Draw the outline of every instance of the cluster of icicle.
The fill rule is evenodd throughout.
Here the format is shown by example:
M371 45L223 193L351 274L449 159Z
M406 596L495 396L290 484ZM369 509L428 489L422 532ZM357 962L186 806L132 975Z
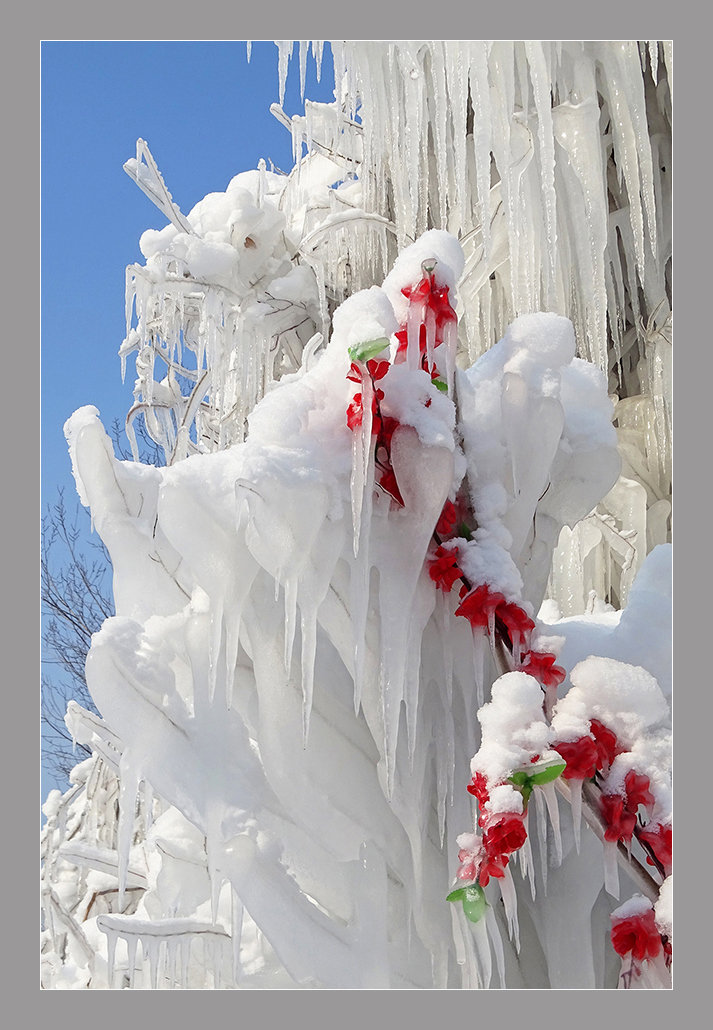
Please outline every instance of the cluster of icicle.
M252 412L245 443L160 468L116 460L95 408L80 408L65 426L78 490L112 556L117 613L94 638L87 662L87 681L101 720L73 705L67 720L75 737L113 767L120 783L118 827L110 857L75 845L62 860L89 869L83 882L72 881L77 914L105 876L111 907L84 920L81 934L96 946L90 959L64 925L60 961L56 941L48 943L47 969L84 987L189 986L248 985L382 988L488 986L489 978L445 895L456 868L457 836L470 822L469 763L479 744L477 679L489 684L498 672L489 654L476 655L471 628L436 591L426 569L432 533L444 504L465 482L478 528L474 549L486 581L538 609L553 548L564 520L575 523L617 479L618 458L605 377L576 354L571 323L558 315L533 315L517 320L500 343L464 372L451 366L448 339L434 351L451 384L447 395L410 361L392 365L380 385L400 429L392 436L391 459L404 507L375 487L367 417L357 433L348 428L350 350L375 343L395 355L397 329L408 325L407 291L431 268L438 288L455 290L464 256L454 236L433 230L403 252L384 283L350 297L336 312L327 348L270 391ZM568 888L566 905L542 901L549 925L515 941L497 935L501 986L561 986L557 947L567 932L570 905L591 912L593 901ZM603 985L587 951L577 968L566 967L571 987ZM581 890L600 892L603 874L592 861ZM127 904L137 875L147 884L135 906ZM91 843L91 817L85 817L81 835ZM137 798L148 819L137 824Z
M647 552L670 539L671 489L671 48L669 43L542 41L332 41L337 101L332 104L305 102L305 115L287 115L282 106L293 42L280 41L278 62L280 100L271 111L292 133L295 165L289 176L261 170L236 176L224 193L212 193L184 217L174 202L143 140L126 170L172 224L141 237L146 263L127 269L127 333L120 356L136 355L135 402L126 421L131 436L138 414L170 464L189 454L216 451L244 439L247 415L277 379L296 370L303 356L328 336L332 312L348 295L382 280L400 249L430 226L457 234L465 253L457 362L465 368L502 336L514 317L539 310L561 313L574 323L578 352L607 373L623 463L620 482L577 527L564 529L548 585L564 616L582 613L594 594L622 608ZM303 89L310 42L299 43L299 66ZM323 43L310 44L320 71Z
M624 461L622 480L586 522L564 535L549 587L565 615L582 612L592 591L623 608L636 571L651 548L669 539L671 480L671 43L610 41L333 41L337 110L327 118L326 106L307 103L305 117L291 119L296 158L323 145L349 176L359 162L362 209L386 220L389 246L402 245L432 226L456 233L465 251L465 269L459 285L462 306L461 361L467 365L503 335L513 318L537 310L555 311L574 322L578 352L607 372ZM278 43L281 97L294 45L292 40ZM302 81L311 43L299 41L299 62ZM324 45L316 40L311 44L319 70ZM582 588L569 590L576 575Z

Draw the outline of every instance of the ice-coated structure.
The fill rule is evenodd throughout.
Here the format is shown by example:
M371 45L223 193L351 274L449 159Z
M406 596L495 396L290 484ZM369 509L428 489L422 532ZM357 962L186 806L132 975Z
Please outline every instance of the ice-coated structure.
M667 652L659 629L668 625L670 508L670 48L663 43L334 42L335 104L291 118L296 168L288 177L260 166L182 215L142 140L126 168L170 224L141 238L146 263L127 270L127 336L121 348L122 367L135 354L135 398L126 425L139 416L166 454L166 468L116 460L97 411L87 406L65 425L80 500L112 555L116 613L93 639L86 679L101 718L70 704L66 723L94 755L73 772L73 789L45 802L43 985L50 988L189 987L667 987L668 963L660 956L622 958L611 948L645 921L671 941L669 883L657 849L670 823ZM480 874L489 820L507 815L526 828L526 841L489 883ZM617 740L594 779L563 778L561 756L607 727ZM656 836L654 852L629 834L630 861L601 814L642 795L643 830ZM558 658L568 676L558 688L535 663ZM471 908L446 901L450 889L466 881ZM292 43L279 44L281 92Z

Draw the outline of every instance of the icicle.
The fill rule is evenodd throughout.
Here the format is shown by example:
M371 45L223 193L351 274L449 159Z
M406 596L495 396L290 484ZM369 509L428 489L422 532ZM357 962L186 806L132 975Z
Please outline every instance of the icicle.
M205 942L206 948L210 947L210 962L213 972L213 985L214 989L220 989L222 982L222 975L221 962L222 956L221 952L220 941L214 937L210 937L206 934Z
M494 654L495 640L495 609L491 607L488 611L488 622L487 629L490 645L491 652Z
M425 315L426 343L426 350L427 366L429 374L434 365L434 355L436 328L435 315L431 309L427 307Z
M251 58L252 44L252 40L246 40L246 50L247 62L249 65Z
M118 890L118 901L119 911L122 911L124 906L130 850L132 844L136 801L141 775L130 760L127 750L122 756L120 765L119 815L117 840L119 889Z
M464 958L463 965L463 974L464 981L463 985L465 989L480 989L484 987L478 953L476 952L474 939L471 929L472 925L466 916L461 905L458 905L457 919L463 947Z
M648 40L648 51L652 78L654 83L658 84L658 41L652 40Z
M141 938L142 946L145 954L148 941L148 955L150 975L150 986L152 990L158 989L158 983L160 959L160 954L162 939L148 935Z
M571 807L575 845L578 854L580 850L581 832L582 800L582 780L578 779L569 780Z
M316 65L316 76L317 82L321 82L321 71L323 51L323 41L316 41L312 40L312 48Z
M239 983L241 975L242 969L240 957L244 914L244 906L239 896L233 888L231 894L231 934L232 956L232 969L233 981L236 986Z
M546 897L547 891L548 867L547 840L547 820L544 796L539 790L534 790L533 795L535 800L536 812L537 833L540 855L541 872L543 884L543 891Z
M492 973L492 961L487 924L485 919L481 918L478 922L469 924L470 932L474 947L478 969L478 978L483 989L489 989Z
M283 108L284 102L286 81L289 61L293 50L293 41L289 40L277 41L278 53L279 95L279 106Z
M554 285L556 270L556 195L554 181L555 158L550 86L551 78L541 42L528 40L524 43L532 82L538 121L538 133L542 182L542 191L545 201L545 217L548 263L547 289L546 296L547 310L554 310Z
M116 948L119 935L115 929L102 928L107 938L107 971L108 985L111 990L114 974Z
M302 715L303 747L307 747L313 698L314 668L316 653L316 612L312 612L308 617L303 613L301 619L301 658L302 692L303 698Z
M495 955L501 989L505 988L505 963L504 952L501 934L493 908L489 904L485 911L485 920L488 931Z
M517 896L515 887L510 870L509 866L505 868L504 876L498 880L503 901L508 924L508 930L510 938L513 942L518 953L520 946L519 937L519 930L517 914Z
M555 848L555 858L557 866L561 865L563 856L562 842L560 828L558 802L554 783L549 783L541 786L545 800L553 832L553 837Z
M536 891L534 867L530 838L529 819L529 810L525 810L524 825L528 834L522 847L518 853L522 876L529 878L532 900L534 901L536 897Z
M619 896L618 854L618 847L617 842L608 841L604 840L603 845L604 879L604 886L607 892L613 897L618 900Z
M284 640L284 663L286 671L290 671L296 626L296 614L298 581L296 575L287 575L283 581L284 593L285 621Z
M191 939L190 935L186 935L180 938L181 984L184 989L187 989L189 985L188 977L191 945Z
M407 367L412 370L420 368L420 329L423 318L423 305L412 302L413 303L409 303L407 317Z
M133 988L134 984L136 967L136 956L138 940L135 934L131 933L126 936L127 948L127 968L130 988Z
M153 822L153 790L151 785L145 778L142 783L143 791L144 823L144 831L147 835Z
M211 628L209 654L208 700L210 705L214 701L220 652L223 633L223 616L224 602L222 596L218 596L213 601L211 608L210 624Z
M169 935L166 940L166 966L168 982L168 987L171 989L175 988L177 981L177 959L179 940L176 935Z
M485 668L485 660L487 652L487 644L483 627L472 627L474 676L476 685L478 707L482 706L484 702ZM493 631L494 629L494 612L493 614ZM491 640L495 638L491 635Z
M309 49L309 41L303 40L299 40L299 62L300 84L300 97L304 103L305 93L306 67L307 57Z
M456 322L447 322L444 328L444 342L446 362L446 382L448 390L450 396L453 397L454 377L456 362L456 356L458 341L457 326Z

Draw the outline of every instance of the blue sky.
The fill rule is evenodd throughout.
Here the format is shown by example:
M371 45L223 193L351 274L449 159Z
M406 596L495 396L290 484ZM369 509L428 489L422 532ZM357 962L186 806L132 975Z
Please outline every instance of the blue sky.
M269 112L270 104L279 100L277 48L272 42L253 42L250 64L245 42L79 42L42 43L41 178L42 220L41 358L42 508L53 503L61 486L71 512L77 500L62 426L80 405L95 404L108 431L116 417L122 422L131 404L134 378L131 360L122 386L118 350L125 335L124 284L126 265L143 260L137 243L145 228L162 228L167 221L123 171L124 162L135 155L137 138L146 139L175 201L185 214L207 193L224 190L234 174L256 167L260 158L287 172L293 165L290 134ZM310 56L306 88L308 98L325 101L333 100L333 72L326 50L321 84L317 84L314 61ZM284 108L288 114L302 113L296 48L290 66ZM42 796L57 786L43 771Z
M117 351L124 337L124 267L142 259L137 242L146 228L162 228L167 221L123 171L123 163L135 154L137 137L146 139L175 201L186 214L206 193L224 190L233 174L256 167L260 157L287 172L292 166L290 133L269 113L270 104L279 100L277 48L271 41L254 42L249 64L245 41L223 42L51 42L42 44L42 478L43 506L53 501L58 486L64 486L67 499L74 501L74 489L62 425L78 406L95 404L107 429L116 416L122 421L132 401L133 375L130 361L124 386ZM333 100L333 70L325 52L321 85L316 82L314 59L309 59L306 95L315 100ZM290 67L284 107L288 114L302 113L296 48Z

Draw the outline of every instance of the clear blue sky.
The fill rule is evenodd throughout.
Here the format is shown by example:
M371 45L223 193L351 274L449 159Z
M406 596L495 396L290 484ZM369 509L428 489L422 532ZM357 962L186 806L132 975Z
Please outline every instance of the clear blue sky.
M43 512L62 486L71 512L77 499L62 428L66 419L81 405L95 404L108 431L115 417L122 421L132 402L134 375L130 359L123 386L117 352L125 335L124 282L126 265L143 259L137 243L145 228L161 228L168 222L122 170L124 162L135 155L137 138L146 139L175 201L185 214L208 192L223 191L236 173L255 168L261 157L287 172L293 165L290 134L269 112L270 104L279 100L277 48L272 42L254 42L249 65L245 42L46 42L42 44L42 267L41 424ZM306 97L323 101L333 100L333 70L325 47L321 84L317 83L313 58L308 63ZM290 67L284 106L287 114L303 113L296 48ZM54 786L58 787L43 770L42 797Z
M272 41L254 42L249 64L245 42L79 42L42 43L42 472L43 507L54 499L57 487L64 485L67 499L74 502L74 487L62 429L64 421L81 405L95 404L108 430L115 416L123 419L132 402L133 374L130 360L123 387L117 351L124 337L124 273L126 265L142 260L137 241L146 228L162 228L167 221L122 170L123 163L135 154L137 137L146 139L175 201L184 213L209 192L224 190L233 174L256 167L261 157L287 172L292 166L290 133L268 112L271 103L279 100L277 48ZM324 101L333 99L333 71L326 47L320 85L316 81L314 58L309 59L306 97ZM290 65L284 108L288 114L302 113L296 46Z

